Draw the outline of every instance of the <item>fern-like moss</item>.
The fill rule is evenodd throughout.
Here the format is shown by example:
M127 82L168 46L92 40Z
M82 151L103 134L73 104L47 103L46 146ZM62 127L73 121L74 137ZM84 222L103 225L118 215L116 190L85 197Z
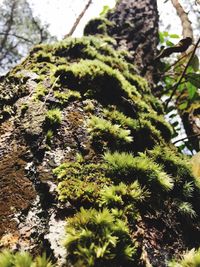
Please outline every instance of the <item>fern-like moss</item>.
M167 191L172 189L173 187L173 182L172 178L165 173L159 165L154 162L149 158L144 156L140 157L135 157L131 154L127 153L119 153L117 152L111 153L107 152L109 153L105 153L104 158L105 160L108 164L110 168L110 172L114 175L119 176L123 179L125 179L131 181L138 179L144 184L148 184L152 186L155 183L161 187L162 189ZM155 185L154 188L155 190Z
M69 218L67 221L65 245L69 253L70 260L78 266L106 266L110 265L115 266L128 266L132 261L132 265L136 252L136 244L134 244L130 237L128 227L125 222L114 216L108 209L104 209L100 211L93 209L86 210L81 208L80 212L76 214L73 218Z
M105 141L111 142L114 143L124 145L122 144L130 143L133 141L133 137L130 134L130 130L126 129L124 129L118 124L113 124L108 120L101 118L100 118L96 116L92 116L88 122L88 131L91 135L93 139L102 139Z
M52 109L47 111L46 116L46 120L47 124L49 124L51 126L55 126L60 124L62 120L62 115L60 109L59 109L55 108L57 109Z
M175 260L171 261L168 265L168 267L199 267L200 265L200 248L196 250L194 249L193 249L185 253L180 260Z
M46 257L44 253L43 256L37 256L34 260L32 257L28 252L20 252L14 253L7 250L3 250L5 251L0 252L0 266L3 267L55 267L53 263L51 263Z
M105 176L106 174L106 167L101 164L85 164L84 162L80 163L76 162L72 163L66 163L61 165L53 171L57 177L59 182L58 187L59 198L63 203L68 201L78 207L83 206L88 206L95 205L95 202L99 196L99 191L106 185L111 185L111 180Z

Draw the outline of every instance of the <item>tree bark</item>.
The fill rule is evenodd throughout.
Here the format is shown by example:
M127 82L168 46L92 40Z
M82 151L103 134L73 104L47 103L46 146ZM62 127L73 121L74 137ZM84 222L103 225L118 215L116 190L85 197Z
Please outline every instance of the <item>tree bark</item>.
M109 13L107 17L111 21L115 23L115 26L111 28L110 35L114 37L117 41L119 49L123 49L127 50L132 53L133 57L133 63L137 66L140 71L140 75L145 76L152 84L153 78L154 66L153 62L157 52L158 36L158 17L157 4L156 0L148 1L150 0L141 1L129 0L131 1L123 0L118 2L114 11Z

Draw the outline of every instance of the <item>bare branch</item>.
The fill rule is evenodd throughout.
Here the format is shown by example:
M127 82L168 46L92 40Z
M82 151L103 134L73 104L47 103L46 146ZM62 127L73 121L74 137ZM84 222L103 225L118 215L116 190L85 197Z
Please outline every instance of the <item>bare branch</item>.
M91 4L92 2L92 0L89 0L87 4L85 6L83 10L79 15L75 21L71 29L64 37L64 39L72 35L76 29L78 25L80 22L80 21Z
M17 34L12 33L0 32L0 35L4 35L11 36L15 37L29 43L34 44L34 42L33 42L29 39L24 37Z
M176 10L177 14L179 17L181 21L182 26L182 30L183 38L190 37L191 39L195 39L193 37L193 32L190 20L189 21L188 15L184 10L182 6L180 4L178 0L171 0L172 4Z
M9 33L10 33L13 23L14 16L14 12L16 7L17 2L15 1L12 2L12 3L10 15L8 21L5 23L8 25L3 38L0 45L0 50L1 52L4 47L7 41Z

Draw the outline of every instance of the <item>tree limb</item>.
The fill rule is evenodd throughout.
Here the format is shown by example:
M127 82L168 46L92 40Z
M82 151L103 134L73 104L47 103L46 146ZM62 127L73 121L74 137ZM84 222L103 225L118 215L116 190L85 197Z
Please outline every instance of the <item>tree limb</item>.
M189 59L180 77L178 81L173 87L174 88L170 96L166 102L165 107L165 111L167 108L169 103L172 99L174 95L175 94L178 87L182 81L182 79L183 79L190 64L195 54L197 48L200 42L200 38L199 38L196 44L195 45L195 46Z
M83 10L79 15L73 25L71 29L64 37L64 39L72 35L76 29L78 25L80 22L80 21L91 4L92 2L92 0L89 0L87 4L85 6Z
M0 35L5 35L6 34L8 36L12 36L22 40L29 43L34 44L34 42L33 42L29 39L24 37L17 34L12 33L0 32Z

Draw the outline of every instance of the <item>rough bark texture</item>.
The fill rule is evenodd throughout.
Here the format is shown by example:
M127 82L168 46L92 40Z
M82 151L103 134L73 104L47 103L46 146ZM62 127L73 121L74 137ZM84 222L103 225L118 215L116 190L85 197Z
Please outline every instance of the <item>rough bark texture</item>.
M87 35L92 32L99 35L65 40L53 45L37 45L22 63L1 79L0 88L1 127L0 152L1 166L0 170L1 192L0 209L1 247L29 250L33 254L44 251L56 261L56 266L111 266L115 267L146 266L150 263L154 266L166 266L166 261L190 247L198 247L200 234L198 226L200 210L197 201L200 197L198 180L192 175L188 161L182 157L170 143L171 127L164 120L162 104L153 96L146 80L142 78L130 60L140 64L140 72L152 77L151 59L153 58L157 32L157 15L155 1L123 1L117 5L116 16L114 11L110 15L110 21L103 19L93 21L86 26ZM130 15L132 24L124 28L125 33L121 34L123 22L126 23ZM116 49L122 45L122 39L129 51L124 52ZM67 251L62 245L61 240L65 239L68 230ZM136 49L132 58L127 52ZM117 41L105 34L110 33ZM64 230L66 217L68 224ZM118 17L120 21L112 24Z
M122 0L124 1L119 1L114 11L109 13L107 17L111 21L115 23L111 30L109 34L117 40L118 45L119 49L123 49L127 50L131 52L133 56L133 61L136 65L140 71L141 75L146 77L150 81L152 81L153 63L154 59L156 55L158 40L158 20L157 1L153 0L149 1L149 0L142 1L138 0Z

